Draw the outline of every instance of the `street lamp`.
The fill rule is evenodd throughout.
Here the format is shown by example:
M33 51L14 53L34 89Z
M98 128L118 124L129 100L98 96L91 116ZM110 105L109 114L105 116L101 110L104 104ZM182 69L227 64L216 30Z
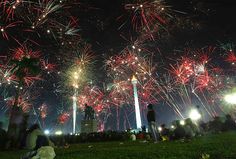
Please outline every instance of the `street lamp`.
M140 129L142 125L141 120L140 110L138 98L137 85L138 81L136 77L134 75L132 79L132 81L131 79L133 86L134 94L135 108L136 121L136 125L137 129Z

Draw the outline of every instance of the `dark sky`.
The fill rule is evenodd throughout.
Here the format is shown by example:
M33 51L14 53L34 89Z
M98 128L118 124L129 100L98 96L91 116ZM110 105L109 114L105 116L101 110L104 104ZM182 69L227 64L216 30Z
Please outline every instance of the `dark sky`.
M200 25L200 28L192 30L186 28L182 30L181 29L177 29L171 32L171 42L175 45L182 45L188 42L193 42L201 45L214 44L219 41L223 42L228 41L234 41L236 34L236 22L234 16L236 12L236 2L233 0L177 0L168 0L166 4L170 5L173 9L187 13L185 14L181 14L175 13L177 17L184 18L183 23L189 19L196 23ZM126 42L119 34L125 35L129 40L129 36L134 35L130 26L125 27L124 29L118 30L118 28L122 22L118 21L117 18L122 15L127 16L127 20L129 15L125 13L124 7L124 1L119 1L117 0L112 2L108 0L90 0L89 2L90 6L92 6L97 9L92 10L81 17L82 31L83 37L89 41L91 41L99 54L102 52L106 52L112 48L116 50L122 49L122 43L124 47ZM184 26L189 28L192 26Z

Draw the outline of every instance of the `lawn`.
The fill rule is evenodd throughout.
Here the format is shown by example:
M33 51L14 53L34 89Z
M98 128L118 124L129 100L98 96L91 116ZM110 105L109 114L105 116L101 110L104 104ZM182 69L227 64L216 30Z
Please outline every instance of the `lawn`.
M196 138L190 141L184 141L163 142L155 144L153 143L143 143L138 141L134 142L113 142L93 143L73 145L67 149L56 149L56 159L156 159L154 158L163 159L200 159L202 154L209 154L211 159L236 159L236 132L232 132L228 133L220 134L216 135L212 135ZM19 159L21 155L26 151L6 151L4 152L0 152L0 159Z

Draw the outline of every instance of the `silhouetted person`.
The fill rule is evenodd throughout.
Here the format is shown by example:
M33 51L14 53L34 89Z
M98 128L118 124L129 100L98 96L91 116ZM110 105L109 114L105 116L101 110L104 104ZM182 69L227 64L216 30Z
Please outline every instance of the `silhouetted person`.
M217 132L215 133L221 132L223 127L223 123L220 118L220 117L217 116L213 118L215 119L209 123L209 124L210 131Z
M37 137L41 135L41 136L44 135L43 131L41 130L38 124L33 124L35 125L32 125L29 129L26 139L26 145L27 149L31 149L32 150L34 149L36 145Z
M3 128L3 124L4 123L0 122L0 149L4 149L5 147L5 145L7 141L7 134L5 130Z
M152 134L152 138L157 142L158 140L158 136L156 123L155 116L155 112L153 108L153 106L154 105L150 104L147 106L148 110L147 115L148 125L148 129L151 134Z
M236 123L235 122L229 114L227 114L226 117L226 119L223 125L223 130L225 131L236 130Z
M197 135L198 134L198 130L197 125L194 124L190 118L189 118L185 120L184 131L185 129L185 137L187 138L191 138Z
M55 156L54 148L51 146L50 145L48 138L44 135L38 135L37 137L36 144L35 148L22 157L22 159L33 159L33 158L37 159L42 158L53 159Z
M144 124L141 128L143 133L144 132L145 134L146 130L146 126Z
M165 140L169 140L170 132L171 131L167 128L166 128L165 124L162 124L161 126L161 130L160 134L163 141Z
M177 121L176 122L176 127L173 133L174 136L172 137L175 139L181 139L185 137L185 131L182 125L181 125L179 120Z
M36 146L36 142L39 136L45 136L47 138L48 142L49 142L50 146L54 147L54 145L44 134L42 130L40 128L38 124L33 124L35 125L31 126L28 132L28 134L26 140L26 145L27 149L33 150L33 148L34 150Z

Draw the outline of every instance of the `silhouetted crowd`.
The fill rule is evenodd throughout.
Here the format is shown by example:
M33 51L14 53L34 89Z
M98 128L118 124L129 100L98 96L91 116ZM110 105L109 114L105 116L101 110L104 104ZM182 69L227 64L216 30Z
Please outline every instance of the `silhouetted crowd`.
M124 132L111 131L90 133L88 134L84 133L77 135L67 135L51 136L49 137L44 134L37 124L30 127L24 135L24 139L21 144L23 146L29 150L26 156L36 155L40 150L44 149L53 155L54 151L54 144L59 147L68 147L69 144L88 142L116 141L138 140L146 142L153 141L153 142L166 141L176 140L183 139L190 139L197 136L201 136L206 134L219 133L229 131L236 131L236 124L234 120L229 114L224 117L215 117L213 120L206 123L199 121L194 123L190 118L183 120L179 120L173 121L168 128L164 123L158 127L153 123L149 123L149 131L147 132L146 126L143 126L139 132L134 132L131 129ZM4 149L7 144L7 132L2 128L2 124L0 121L0 149ZM154 118L149 116L149 122L154 120ZM152 117L153 113L150 113L151 115ZM150 129L151 125L153 129ZM154 133L157 136L153 136ZM148 108L151 109L151 106Z

